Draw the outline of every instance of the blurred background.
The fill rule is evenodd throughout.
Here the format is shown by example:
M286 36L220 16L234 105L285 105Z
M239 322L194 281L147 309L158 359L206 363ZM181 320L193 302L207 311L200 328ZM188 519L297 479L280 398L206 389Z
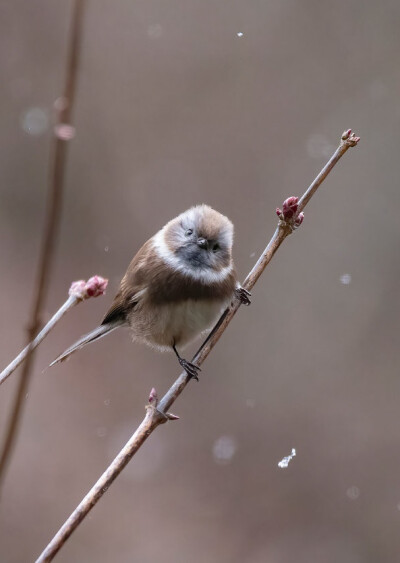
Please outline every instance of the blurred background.
M74 308L38 350L18 442L7 474L0 505L0 560L9 563L33 561L133 432L141 419L152 385L162 394L178 375L176 359L132 343L128 332L117 332L80 352L67 363L42 372L52 359L100 321L132 256L165 222L193 204L206 202L230 217L236 226L235 259L240 278L244 278L269 240L277 223L275 208L289 195L301 195L336 147L343 129L351 127L361 136L360 146L345 155L307 208L304 224L280 249L253 292L253 306L242 308L203 367L199 383L190 384L172 410L182 418L157 430L57 556L60 562L269 563L386 563L400 561L400 477L399 278L400 6L396 0L336 2L281 0L171 0L97 0L86 7L77 97L73 118L77 133L69 148L63 216L45 317L49 318L64 301L71 281L99 274L110 279L107 295ZM62 92L72 2L14 0L0 2L0 139L1 365L2 369L23 347L42 237L54 101ZM4 429L18 380L15 373L0 389L0 429ZM277 465L294 447L298 453L285 470Z

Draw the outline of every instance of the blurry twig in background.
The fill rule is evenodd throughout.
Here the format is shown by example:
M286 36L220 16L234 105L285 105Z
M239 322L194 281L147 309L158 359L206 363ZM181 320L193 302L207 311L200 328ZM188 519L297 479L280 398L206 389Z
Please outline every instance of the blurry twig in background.
M35 563L42 563L51 561L77 527L100 499L137 451L154 430L162 423L179 418L171 413L167 412L186 386L190 379L185 371L177 379L159 402L155 388L151 390L145 417L133 435L114 460L63 525L39 557ZM303 222L304 216L302 211L324 179L348 149L357 145L359 138L352 134L350 129L343 133L339 147L300 199L293 197L288 198L283 204L282 210L278 208L277 213L279 217L278 227L269 243L257 262L244 281L243 288L250 291L253 287L285 238ZM223 314L211 333L195 355L192 361L198 365L202 364L221 336L242 303L236 299Z
M78 65L81 46L83 13L86 0L75 0L70 35L63 96L56 101L55 106L58 118L54 131L53 141L50 159L50 174L45 227L39 263L37 278L29 321L27 342L29 347L19 382L7 429L5 433L5 439L0 457L0 486L1 486L17 434L22 413L22 407L27 393L34 354L34 348L31 344L41 325L41 316L49 284L50 273L61 215L62 199L67 151L67 142L73 138L74 130L71 124L71 115L75 96Z
M69 290L69 296L67 300L44 327L31 343L23 349L20 353L0 374L0 385L11 375L24 360L30 352L36 348L44 339L61 319L65 313L77 304L91 297L96 297L104 294L109 281L99 276L94 276L86 282L83 280L73 282Z

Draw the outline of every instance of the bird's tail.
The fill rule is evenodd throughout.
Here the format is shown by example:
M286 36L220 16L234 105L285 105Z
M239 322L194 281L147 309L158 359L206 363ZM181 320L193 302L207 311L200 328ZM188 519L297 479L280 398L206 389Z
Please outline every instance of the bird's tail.
M50 367L57 363L61 362L67 359L71 354L85 346L85 345L101 338L112 331L119 327L124 325L126 323L121 320L116 320L99 326L87 334L83 336L75 343L55 359L49 366Z

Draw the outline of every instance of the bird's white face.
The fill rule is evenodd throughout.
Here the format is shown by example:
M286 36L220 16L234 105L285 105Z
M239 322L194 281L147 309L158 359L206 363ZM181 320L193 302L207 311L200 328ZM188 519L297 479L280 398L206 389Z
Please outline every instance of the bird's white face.
M233 226L230 220L206 205L202 205L191 208L167 224L155 237L158 253L167 263L194 278L201 280L205 283L210 283L223 280L233 270L232 255L233 233Z

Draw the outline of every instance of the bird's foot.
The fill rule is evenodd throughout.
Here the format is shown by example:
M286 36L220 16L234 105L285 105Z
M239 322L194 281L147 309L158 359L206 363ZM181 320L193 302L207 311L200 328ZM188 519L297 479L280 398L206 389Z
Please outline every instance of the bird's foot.
M199 382L198 376L198 372L201 371L200 367L195 364L192 363L183 358L178 358L179 362L181 366L186 372L190 379L194 379Z
M251 299L250 301L251 294L249 291L244 288L240 286L235 289L235 292L236 296L241 303L242 304L247 306L251 304Z

